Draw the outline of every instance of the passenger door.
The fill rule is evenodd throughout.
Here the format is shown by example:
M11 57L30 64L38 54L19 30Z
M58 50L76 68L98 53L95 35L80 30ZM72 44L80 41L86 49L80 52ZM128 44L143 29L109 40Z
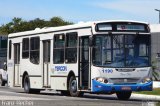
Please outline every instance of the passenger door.
M90 87L90 60L89 56L90 52L89 45L89 36L82 36L84 37L80 37L79 40L80 44L79 53L79 76L80 74L79 82L79 86L80 88L86 90L84 89L89 89Z
M20 86L20 43L15 43L14 46L14 86Z
M50 65L50 40L44 40L43 43L43 86L45 87L49 87L50 83L49 85L50 75L50 69L49 71L50 67L49 69Z

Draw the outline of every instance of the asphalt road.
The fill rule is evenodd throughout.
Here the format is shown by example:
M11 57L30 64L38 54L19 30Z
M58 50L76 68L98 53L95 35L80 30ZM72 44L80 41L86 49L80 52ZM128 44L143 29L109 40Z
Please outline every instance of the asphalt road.
M133 97L132 96L130 100L124 101L118 100L116 97L116 95L101 95L89 94L85 94L84 97L79 98L77 97L72 97L62 96L59 92L47 91L42 92L39 94L26 94L22 91L24 90L19 88L14 88L0 87L0 106L156 106L156 105L158 101L156 101L145 99L145 97L141 99Z

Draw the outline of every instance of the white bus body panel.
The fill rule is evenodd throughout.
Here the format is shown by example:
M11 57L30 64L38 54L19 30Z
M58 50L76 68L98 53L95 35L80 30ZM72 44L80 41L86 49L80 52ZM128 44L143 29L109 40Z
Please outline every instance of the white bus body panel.
M51 65L51 89L60 90L67 90L67 79L68 75L71 71L75 74L77 82L78 85L78 56L77 58L77 63L61 64L55 64ZM89 28L85 29L72 30L65 32L60 32L62 33L77 32L78 34L78 36L82 36L91 35L91 28ZM67 67L67 71L62 71L64 70L58 71L54 68L56 67L54 66L63 66ZM59 32L57 33L53 33L55 34L59 34ZM77 53L79 50L80 49L77 49ZM55 57L51 58L51 62L52 60L52 59Z
M14 75L14 64L13 60L8 60L7 62L7 66L8 80L8 86L10 87L14 87L14 79L13 81Z
M67 90L67 77L70 71L71 73L71 71L75 74L78 84L78 54L77 57L77 63L71 64L53 64L53 36L56 34L73 32L77 32L78 34L78 36L82 36L91 35L91 28L83 28L84 29L65 30L67 31L56 32L41 34L34 35L26 37L21 36L23 37L12 38L12 48L13 50L13 45L16 43L20 43L20 55L22 54L22 39L25 38L35 37L39 36L40 38L40 57L39 64L35 65L36 64L31 63L29 58L25 59L22 59L22 56L20 56L20 76L19 81L20 79L20 85L22 88L22 78L24 73L27 72L29 76L30 80L30 87L33 88L39 88L39 89L43 88L43 68L45 68L45 66L43 66L43 41L46 40L50 40L51 45L50 56L50 61L48 73L49 78L48 83L51 88L51 89L60 90ZM9 86L13 87L14 85L14 80L13 82L14 77L18 77L16 76L18 75L14 76L14 60L9 60L8 58L8 66L9 82ZM53 68L56 66L65 66L67 67L67 71L66 72L60 71L62 72L58 72ZM10 37L19 36L25 32L19 32L21 33L13 34L9 35ZM33 31L29 31L28 30L28 34L32 34ZM12 59L14 55L14 51L12 50ZM52 29L50 28L49 29L45 29L49 31ZM91 24L86 24L86 26L89 26ZM38 33L38 30L36 30L34 31ZM77 53L79 50L80 49L77 49ZM24 33L25 36L27 33L27 31L25 35ZM44 28L43 30L45 30ZM46 72L45 74L47 74Z
M51 76L51 80L52 84L51 82L51 88L54 89L63 90L67 90L67 77L70 71L71 73L71 71L76 75L74 76L78 76L78 64L66 64L68 65L64 64L54 64L53 66L52 64L51 71L52 69L51 73L52 71ZM61 69L63 70L57 70L56 66L57 67L66 67L66 70Z
M92 79L97 77L101 77L114 78L131 78L140 77L138 78L143 77L148 76L148 75L151 70L151 68L149 67L137 68L136 67L134 71L128 72L122 72L118 71L114 68L105 68L92 66L91 70L92 68L92 72L93 70L91 77L92 75ZM124 69L128 69L126 68L121 68Z
M26 72L28 73L30 80L30 84L31 88L42 88L42 81L41 70L40 66L41 67L40 65L36 65L29 62L29 60L25 63L27 64L22 64L21 67L22 77L23 75L23 73Z

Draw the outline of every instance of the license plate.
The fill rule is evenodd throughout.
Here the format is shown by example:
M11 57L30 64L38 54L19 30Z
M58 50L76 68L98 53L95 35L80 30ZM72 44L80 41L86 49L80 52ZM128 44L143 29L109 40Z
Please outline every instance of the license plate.
M120 90L131 90L131 87L125 86L120 88L122 89Z

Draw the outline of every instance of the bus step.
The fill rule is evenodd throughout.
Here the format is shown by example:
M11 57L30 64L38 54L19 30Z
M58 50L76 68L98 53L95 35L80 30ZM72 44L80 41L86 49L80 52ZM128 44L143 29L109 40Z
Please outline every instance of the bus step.
M90 92L92 90L88 89L85 89L87 90L77 90L79 91L86 92Z
M43 88L51 88L51 86L43 86Z

